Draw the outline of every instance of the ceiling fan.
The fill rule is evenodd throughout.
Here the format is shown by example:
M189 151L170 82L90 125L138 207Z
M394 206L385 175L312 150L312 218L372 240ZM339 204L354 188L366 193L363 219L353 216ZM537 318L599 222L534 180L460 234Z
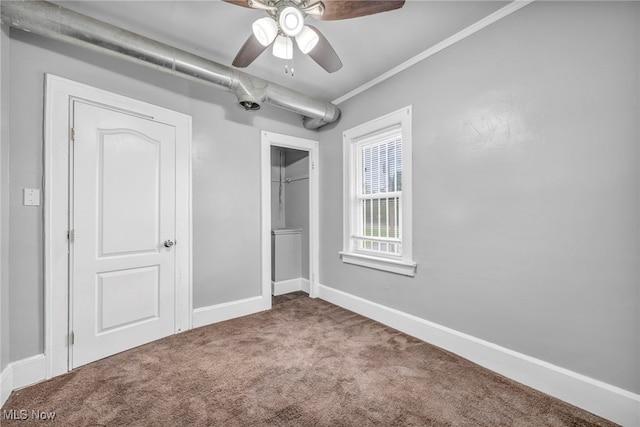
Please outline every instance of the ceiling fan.
M339 20L359 17L399 9L404 5L405 0L223 0L234 5L266 11L269 16L258 19L252 25L252 33L243 45L233 61L232 65L242 68L247 67L265 50L271 45L274 56L289 60L293 58L293 38L303 53L307 54L330 74L342 68L342 62L331 45L321 32L316 27L304 24L305 16L310 15L319 20Z

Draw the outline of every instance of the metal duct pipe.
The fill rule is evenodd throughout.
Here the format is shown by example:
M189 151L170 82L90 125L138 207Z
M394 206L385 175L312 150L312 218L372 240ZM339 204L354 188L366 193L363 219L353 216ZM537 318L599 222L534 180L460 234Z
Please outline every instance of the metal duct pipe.
M332 103L316 99L274 83L259 78L112 25L44 1L1 1L0 5L1 11L1 21L9 26L123 58L170 74L223 89L235 94L241 107L250 110L258 109L264 101L284 109L303 115L303 123L306 129L315 129L338 120L340 116L340 110Z

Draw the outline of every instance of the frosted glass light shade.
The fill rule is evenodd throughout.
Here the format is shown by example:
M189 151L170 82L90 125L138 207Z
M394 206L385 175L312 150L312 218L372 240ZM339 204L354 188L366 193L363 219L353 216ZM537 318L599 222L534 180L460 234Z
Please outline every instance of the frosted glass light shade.
M302 30L304 26L304 17L301 11L294 7L288 6L283 9L280 13L278 20L278 22L283 33L289 36L293 37L298 35Z
M279 58L286 59L292 59L293 55L293 43L289 37L281 36L277 36L277 37L273 46L273 55Z
M278 32L278 28L277 24L275 20L269 17L264 17L255 21L252 25L253 34L256 38L263 46L267 46L271 44L276 37Z
M309 53L317 44L319 40L317 33L307 26L304 26L301 32L296 37L296 41L301 51L305 54Z

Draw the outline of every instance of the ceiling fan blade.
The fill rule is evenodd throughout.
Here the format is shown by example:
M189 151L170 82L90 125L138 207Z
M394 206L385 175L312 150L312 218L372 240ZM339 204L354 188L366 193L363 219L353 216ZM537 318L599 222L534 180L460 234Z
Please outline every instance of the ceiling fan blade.
M312 59L328 72L332 73L339 70L343 65L337 54L329 42L319 30L315 27L309 25L307 26L317 33L319 39L316 45L308 54Z
M324 20L339 20L359 17L395 10L403 7L405 0L322 0L325 10L321 16L316 16L317 19Z
M224 1L231 4L244 7L251 8L249 5L247 0L222 0Z
M265 50L266 50L267 46L262 45L256 38L252 33L245 42L239 51L232 63L233 66L241 68L247 67L249 65Z

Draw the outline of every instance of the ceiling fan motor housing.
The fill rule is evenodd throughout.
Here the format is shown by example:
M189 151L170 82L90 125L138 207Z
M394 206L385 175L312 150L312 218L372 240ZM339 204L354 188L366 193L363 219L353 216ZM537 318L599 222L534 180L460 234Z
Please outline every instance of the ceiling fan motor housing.
M284 34L290 37L295 37L301 32L304 26L304 14L297 7L291 6L286 6L278 11L278 23L281 30Z

